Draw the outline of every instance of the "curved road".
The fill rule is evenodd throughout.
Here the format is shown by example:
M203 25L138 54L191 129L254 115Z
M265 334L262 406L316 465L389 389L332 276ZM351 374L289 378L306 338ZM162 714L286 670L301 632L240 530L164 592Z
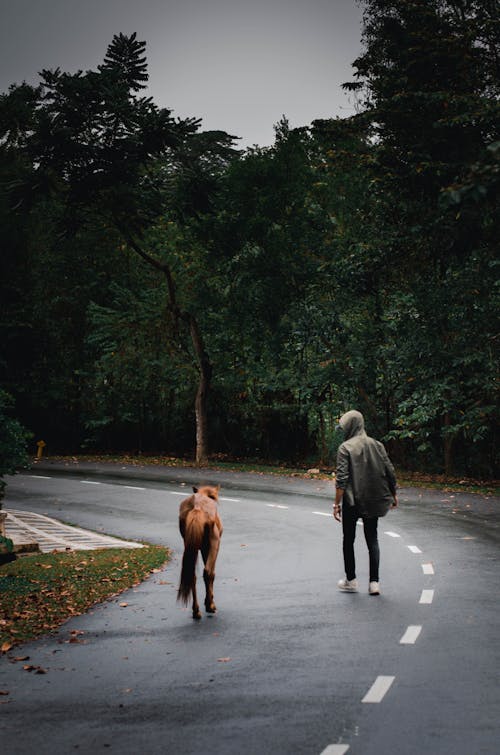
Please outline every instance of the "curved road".
M47 465L9 479L5 508L35 511L96 531L171 546L175 555L165 570L134 589L65 624L57 634L23 646L0 659L0 689L10 693L0 699L0 734L3 749L11 755L111 751L128 754L239 755L330 755L433 754L473 755L498 752L499 728L497 593L498 499L401 489L399 508L380 521L382 596L368 596L367 552L360 526L356 548L360 593L340 594L335 584L342 575L341 528L331 517L332 483L232 475L222 476L220 512L225 527L214 586L218 613L196 622L175 602L182 546L176 523L179 503L202 473L198 471L95 467L77 469ZM45 668L47 674L28 674L14 656L29 655L31 664ZM70 631L80 630L79 643L69 643ZM216 473L207 472L206 482L218 481Z

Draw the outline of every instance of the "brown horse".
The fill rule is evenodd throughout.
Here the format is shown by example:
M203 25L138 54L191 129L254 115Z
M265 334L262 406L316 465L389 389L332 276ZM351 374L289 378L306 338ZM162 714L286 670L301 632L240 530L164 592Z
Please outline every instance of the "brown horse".
M217 508L219 486L215 487L206 486L199 489L193 487L193 495L181 502L179 512L179 524L180 532L184 540L184 549L181 574L177 597L186 606L191 592L193 597L192 612L194 619L202 619L197 599L196 588L196 567L198 551L201 551L204 564L203 577L206 591L205 606L207 613L216 613L216 608L213 598L213 587L215 575L215 565L219 549L220 541L223 529Z

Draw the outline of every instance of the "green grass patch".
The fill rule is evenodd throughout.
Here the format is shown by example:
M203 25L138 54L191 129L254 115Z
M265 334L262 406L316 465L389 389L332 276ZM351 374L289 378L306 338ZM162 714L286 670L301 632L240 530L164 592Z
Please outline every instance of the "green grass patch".
M144 548L130 549L122 548L64 553L35 554L19 558L15 561L0 567L0 652L6 652L13 646L41 636L55 630L71 617L82 614L95 604L116 595L146 579L150 574L159 569L169 560L170 554L167 548L150 545Z

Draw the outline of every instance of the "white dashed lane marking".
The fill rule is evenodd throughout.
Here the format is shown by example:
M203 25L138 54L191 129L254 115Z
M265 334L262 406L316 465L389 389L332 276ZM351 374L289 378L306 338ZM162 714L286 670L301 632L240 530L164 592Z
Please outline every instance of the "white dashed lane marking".
M433 601L434 594L434 590L432 589L423 589L421 595L419 602L421 604L431 604Z
M393 538L400 538L401 536L397 533L390 531L385 531L385 534Z
M331 513L316 511L311 512L316 515L328 517L332 517L332 515Z
M148 489L140 486L124 485L120 483L103 483L99 481L81 480L81 484L96 485L112 485L116 487L121 487L127 489L143 491ZM165 491L169 494L187 497L191 494L187 491ZM222 497L219 501L232 502L240 502L242 499L238 499L226 497ZM38 479L53 479L52 477L37 475L24 475ZM276 505L277 508L288 508L288 506Z
M421 549L414 545L411 545L407 546L410 551L415 554L419 554L422 553Z
M287 509L290 507L283 505L277 504L273 504L267 503L266 505L267 507L283 509Z
M407 629L400 640L400 644L415 644L416 641L422 630L422 626L416 625L410 625Z
M344 755L349 749L349 745L339 744L329 745L322 751L321 755Z
M395 678L394 676L378 676L372 686L361 701L363 703L380 703L390 688Z
M423 563L422 566L423 573L426 575L434 575L435 572L432 563Z

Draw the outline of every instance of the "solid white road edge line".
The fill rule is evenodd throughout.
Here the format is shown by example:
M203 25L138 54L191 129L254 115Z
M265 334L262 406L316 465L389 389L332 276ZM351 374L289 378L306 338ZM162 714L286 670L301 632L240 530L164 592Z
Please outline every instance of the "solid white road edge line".
M45 479L52 479L52 478L48 476L36 475L19 475L22 476L27 476L32 478Z
M422 566L423 573L426 575L433 575L435 572L432 563L423 563Z
M416 625L410 625L400 640L400 644L415 644L416 641L422 630L422 626Z
M145 488L137 486L126 485L122 485L123 488L137 490L144 491L145 489Z
M394 676L378 676L370 689L361 701L363 703L380 703L391 686L395 678Z
M102 483L95 481L90 481L82 480L80 481L82 484L99 485Z
M421 595L419 602L419 604L431 604L433 601L434 594L434 590L432 589L423 589Z

